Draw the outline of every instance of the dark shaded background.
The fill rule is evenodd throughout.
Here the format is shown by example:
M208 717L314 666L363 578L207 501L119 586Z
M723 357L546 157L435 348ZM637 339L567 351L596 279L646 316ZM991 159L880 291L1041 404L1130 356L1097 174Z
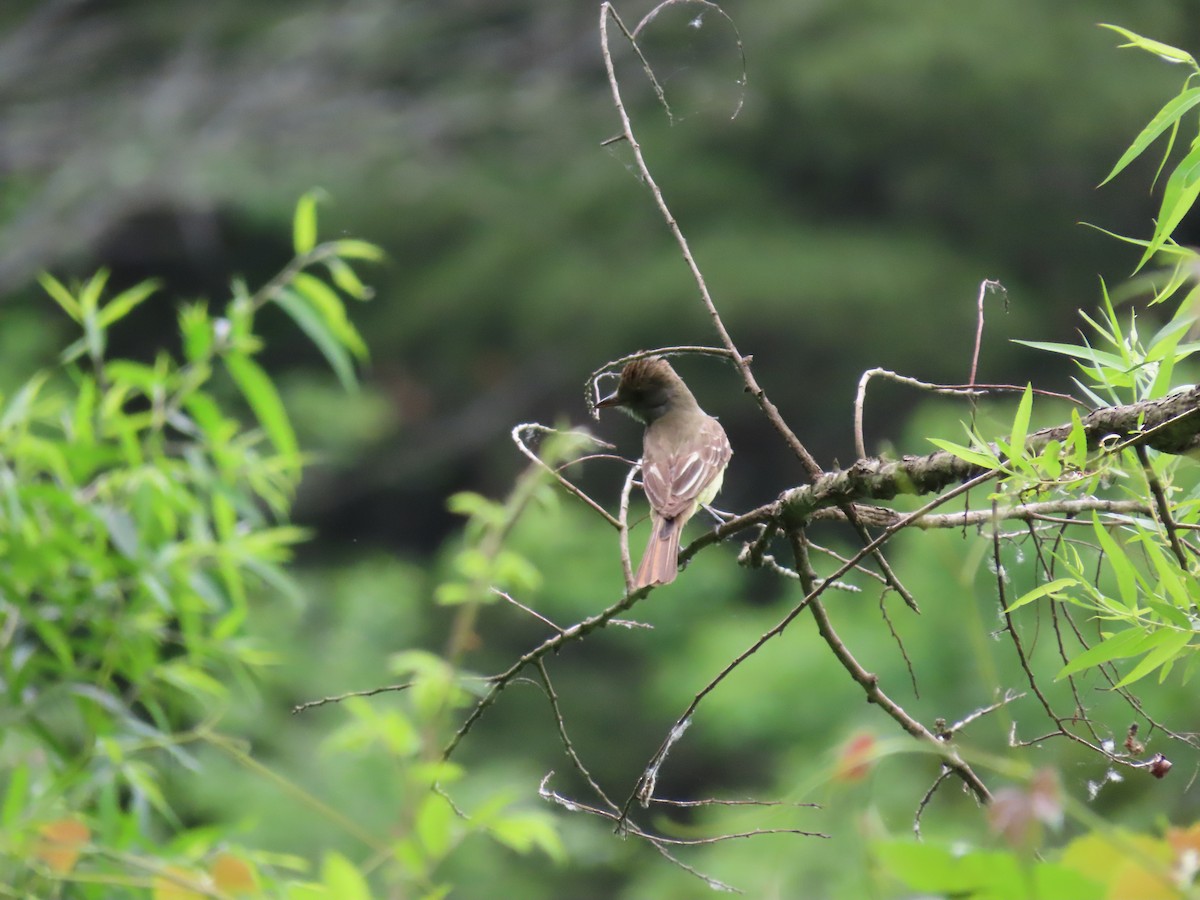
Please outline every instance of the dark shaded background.
M114 334L113 352L146 357L174 337L173 298L222 297L235 273L260 283L288 260L291 207L305 189L323 187L322 233L357 235L384 245L390 260L373 278L377 299L353 312L373 351L361 393L348 399L290 324L280 320L264 360L279 377L306 444L320 455L298 497L297 518L318 532L300 561L311 599L304 611L264 612L259 627L296 649L265 705L381 682L369 661L411 643L438 645L445 616L427 605L442 546L456 526L444 498L463 487L499 496L522 466L506 435L517 421L584 422L583 378L606 360L649 346L716 342L694 288L623 147L600 144L618 131L600 56L596 4L519 2L114 2L50 0L0 6L0 385L7 386L50 357L69 334L61 315L29 286L38 270L81 275L109 265L116 287L153 275L168 281L158 304ZM1186 48L1200 47L1200 20L1185 0L1077 4L769 0L726 4L745 46L747 86L728 22L690 5L663 11L645 41L678 120L668 123L626 47L617 49L619 71L644 149L741 350L753 354L760 381L824 466L852 459L851 402L860 371L878 365L931 381L965 381L969 368L979 281L996 277L1007 287L1008 310L992 298L979 379L1065 387L1068 368L1012 345L1008 338L1070 340L1081 308L1098 302L1098 276L1119 282L1137 259L1128 249L1078 222L1144 237L1155 208L1151 159L1099 191L1096 186L1144 122L1178 89L1179 73L1094 25L1106 20ZM661 645L603 636L561 662L582 735L609 774L628 782L688 693L769 623L784 585L702 562L703 596L668 595L654 614ZM856 721L834 701L818 726L790 724L776 701L795 696L799 645L764 663L753 692L759 707L734 690L714 729L675 759L680 786L759 784L830 747ZM738 510L772 497L802 475L724 366L697 359L679 365L706 407L727 425L736 453L721 505ZM563 621L607 605L619 583L612 552L570 534L589 527L570 509L565 522L527 535ZM629 897L689 894L632 848L574 835L571 844L599 897L631 883ZM957 440L956 412L920 411L913 393L884 385L872 392L867 426L870 447L924 452L920 429L937 420ZM529 729L549 730L535 698L525 697L494 723L475 765L522 771ZM478 669L488 672L530 644L529 626L498 608L486 611ZM293 765L330 724L317 719L262 745L268 761ZM551 883L532 861L501 858L518 890ZM634 455L638 433L632 423L607 420L593 426ZM590 470L588 485L614 498L621 472ZM935 651L939 683L958 684L953 662ZM720 639L699 626L736 608ZM737 745L748 728L765 734L753 748ZM646 707L629 713L630 686L639 688ZM600 736L627 732L637 737L616 747ZM195 814L223 816L216 797ZM649 6L621 6L630 24Z

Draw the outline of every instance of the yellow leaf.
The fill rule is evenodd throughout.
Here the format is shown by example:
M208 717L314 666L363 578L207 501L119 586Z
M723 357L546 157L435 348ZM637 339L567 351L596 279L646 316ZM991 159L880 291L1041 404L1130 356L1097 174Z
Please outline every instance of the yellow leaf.
M216 887L223 892L234 894L245 893L254 893L258 887L253 867L243 859L223 851L215 857L210 867L210 873Z
M35 852L37 857L56 873L61 874L69 873L77 863L82 847L90 840L90 829L83 823L75 819L64 819L42 825L39 830L40 838Z
M196 890L191 886L197 884L197 876L190 871L177 867L166 867L160 875L156 875L153 881L152 900L205 900L205 895Z

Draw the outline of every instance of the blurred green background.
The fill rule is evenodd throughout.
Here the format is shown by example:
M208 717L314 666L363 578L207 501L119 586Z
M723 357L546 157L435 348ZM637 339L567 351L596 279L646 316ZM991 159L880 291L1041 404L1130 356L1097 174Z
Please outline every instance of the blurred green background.
M390 793L387 759L327 760L316 748L343 715L334 707L291 718L293 702L389 682L384 660L398 649L442 646L449 616L430 597L459 527L444 501L458 489L502 496L524 464L507 435L519 421L584 423L583 379L607 360L650 346L717 342L680 257L621 145L601 145L619 131L599 51L597 4L464 0L409 2L45 2L0 6L0 385L6 389L66 343L69 323L30 284L41 269L67 276L111 266L115 288L160 275L168 288L113 339L112 353L148 358L175 334L172 298L222 297L235 274L258 284L289 259L290 214L301 192L323 187L322 230L377 241L390 257L373 279L376 301L354 309L373 356L360 393L346 396L314 350L282 320L265 356L315 460L299 492L295 517L316 532L297 560L303 600L264 599L252 627L283 659L221 724L252 741L255 755L370 827L387 830L407 798ZM991 298L978 380L1065 388L1069 369L1008 339L1069 340L1104 279L1120 282L1137 255L1079 222L1144 237L1154 210L1152 160L1095 189L1140 127L1178 88L1177 72L1144 54L1120 52L1102 20L1196 51L1200 20L1186 0L1075 4L767 0L726 4L746 52L745 91L735 34L721 16L687 3L661 12L644 43L677 118L669 123L626 46L613 48L637 134L732 333L775 403L824 466L853 459L851 403L860 372L878 365L929 381L964 382L969 372L979 282L999 278L1010 305ZM698 850L686 859L757 896L863 896L861 835L904 832L937 764L909 754L887 759L863 786L830 783L831 759L862 728L912 751L831 662L803 617L709 699L662 774L666 796L757 796L826 803L826 809L664 814L655 824L683 830L720 818L722 830L788 826L834 834L832 843L783 835ZM794 584L732 565L733 548L713 548L636 612L656 629L602 633L551 662L578 750L613 794L623 798L689 697L798 599ZM1008 647L986 637L996 627L994 585L971 543L952 533L899 541L892 562L927 610L921 620L888 605L920 676L920 700L878 612L878 589L837 598L832 611L853 647L918 719L957 719L1020 682ZM706 888L635 842L615 839L604 824L561 813L569 864L515 855L481 839L447 874L463 897L695 897ZM567 500L523 523L515 542L542 571L542 588L522 600L564 624L601 609L620 595L614 536ZM190 823L236 822L244 839L286 852L316 853L340 840L274 788L215 756L204 779L179 771L171 786ZM541 693L516 687L484 718L461 758L484 784L504 783L535 805L538 780L552 768L560 789L578 794ZM727 367L699 358L679 364L704 406L723 420L736 451L720 506L744 510L799 482L802 474ZM883 385L868 400L867 449L925 453L924 434L959 439L965 410ZM485 609L469 667L496 672L546 635L543 627L507 605ZM1175 783L1106 786L1096 807L1133 825L1197 815ZM953 786L926 811L926 833L955 835L978 824L972 803ZM1104 774L1083 754L1046 749L1073 794ZM615 507L623 471L600 463L585 470L584 484ZM588 425L636 457L635 424L607 419ZM983 747L1004 748L1009 722L1001 715L971 736ZM1031 706L1012 707L1022 733L1045 730ZM619 10L632 25L651 5L632 2Z

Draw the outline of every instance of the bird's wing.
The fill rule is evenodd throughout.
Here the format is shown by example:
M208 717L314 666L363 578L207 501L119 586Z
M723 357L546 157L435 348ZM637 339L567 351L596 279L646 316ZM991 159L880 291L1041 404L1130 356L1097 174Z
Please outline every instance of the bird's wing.
M725 432L716 419L708 416L693 438L674 448L653 445L654 435L648 431L643 464L643 482L644 490L653 509L665 518L670 519L691 511L692 506L714 479L722 473L733 453Z

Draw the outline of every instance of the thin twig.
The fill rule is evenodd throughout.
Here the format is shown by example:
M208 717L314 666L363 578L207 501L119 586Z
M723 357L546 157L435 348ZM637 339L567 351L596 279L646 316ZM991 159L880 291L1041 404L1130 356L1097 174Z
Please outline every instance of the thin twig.
M1180 540L1176 526L1162 485L1151 465L1146 448L1140 445L1134 448L1154 498L1159 520L1168 537L1172 549L1180 566L1185 572L1189 572L1189 562Z
M905 731L936 749L946 767L953 771L982 803L991 802L992 794L984 783L958 752L913 718L881 689L878 676L867 671L856 659L835 631L822 603L815 596L808 606L817 625L818 633L853 680L863 688L869 702L878 706ZM799 530L792 530L788 533L796 558L796 569L804 574L810 572L803 535Z
M525 432L533 432L554 434L559 430L537 423L523 423L514 427L511 432L512 439L520 451L534 463L549 472L568 492L582 501L614 527L619 527L619 523L598 503L561 474L558 468L551 467L527 446L524 436ZM607 449L613 449L611 445L585 432L575 432L584 435L593 442ZM575 459L572 463L580 461Z

